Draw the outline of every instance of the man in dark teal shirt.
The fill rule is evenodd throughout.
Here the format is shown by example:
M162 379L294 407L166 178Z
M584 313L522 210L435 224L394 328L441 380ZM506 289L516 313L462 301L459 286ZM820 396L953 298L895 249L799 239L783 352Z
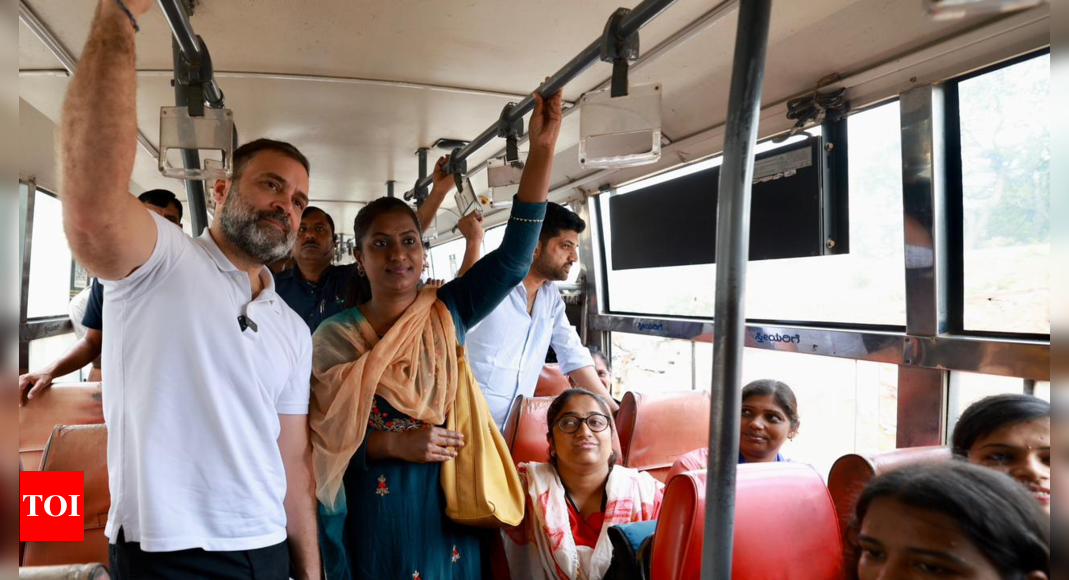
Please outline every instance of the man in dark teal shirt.
M336 250L334 221L326 212L316 206L310 206L303 211L297 239L292 253L297 266L275 275L276 292L308 325L312 333L326 319L345 310L348 306L359 303L348 295L352 290L350 286L356 276L356 264L342 265L331 265Z

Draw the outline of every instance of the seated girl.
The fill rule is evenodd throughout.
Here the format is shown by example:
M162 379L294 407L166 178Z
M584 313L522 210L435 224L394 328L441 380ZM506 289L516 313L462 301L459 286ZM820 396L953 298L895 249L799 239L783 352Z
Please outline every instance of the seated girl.
M739 463L780 462L786 461L780 452L784 444L797 436L800 425L798 410L797 399L792 389L784 382L768 379L761 379L750 383L744 387L742 395L740 449Z
M792 389L784 382L768 379L761 379L748 384L743 388L742 397L739 463L782 462L787 461L780 452L785 443L797 436L800 426L797 399ZM708 461L708 449L702 448L687 453L677 459L666 479L666 483L680 473L706 469Z
M1051 456L1050 449L1051 427L1051 405L1035 397L1023 395L999 395L986 398L970 406L961 417L955 429L952 441L954 455L975 464L1000 471L1023 483L1049 515L1051 508Z
M859 580L895 579L904 580L933 578L1047 580L1050 574L1050 531L1047 517L1026 490L1004 475L966 463L953 462L936 465L917 465L894 470L875 479L861 495L856 512L861 557L858 569Z
M504 541L509 567L516 574L524 574L524 578L554 580L563 578L599 580L604 577L612 559L612 547L607 532L610 526L656 519L664 486L646 473L615 465L617 455L612 446L614 425L608 405L598 396L584 389L573 388L558 396L548 409L547 416L550 463L523 463L519 468L527 494L526 517L520 526L506 531Z

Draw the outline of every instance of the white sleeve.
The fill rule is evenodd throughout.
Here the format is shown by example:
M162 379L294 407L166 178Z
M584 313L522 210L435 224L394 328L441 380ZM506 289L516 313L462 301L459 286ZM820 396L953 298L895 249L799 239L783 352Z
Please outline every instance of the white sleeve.
M567 318L563 300L559 298L554 306L553 325L551 340L551 345L557 357L561 372L566 375L579 369L594 366L593 360L588 350L583 345L576 331Z
M310 384L312 373L312 343L311 336L306 333L300 340L301 348L293 373L276 402L276 412L281 415L308 415L310 403Z
M193 242L181 229L154 212L148 212L156 224L157 229L156 242L152 253L147 261L123 279L111 281L100 279L101 284L110 292L121 292L124 300L133 300L146 293L162 283L179 262L183 254Z

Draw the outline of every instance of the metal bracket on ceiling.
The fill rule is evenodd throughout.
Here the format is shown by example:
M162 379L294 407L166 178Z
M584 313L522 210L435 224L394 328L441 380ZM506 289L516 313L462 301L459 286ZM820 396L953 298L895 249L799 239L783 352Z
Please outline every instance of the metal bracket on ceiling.
M178 43L174 42L174 57L175 71L174 82L185 89L190 117L202 117L204 113L204 106L206 102L213 108L223 108L224 104L223 94L213 82L213 66L208 46L198 34L197 39L200 49L196 57L192 59L187 58L180 49Z
M461 158L458 154L462 148L457 147L453 150L448 159L443 169L448 174L453 175L456 187L458 191L464 191L464 179L467 173L467 162L466 158Z
M518 104L514 102L510 102L503 109L500 116L498 124L498 136L506 139L506 149L505 162L521 169L524 164L519 160L518 141L524 134L524 128L522 116L512 121L509 120Z
M600 59L605 62L613 62L613 71L611 85L611 96L614 98L628 95L628 78L629 64L638 59L640 47L639 35L637 31L625 36L621 31L621 23L632 10L625 8L620 8L615 11L606 24L601 41L600 52Z

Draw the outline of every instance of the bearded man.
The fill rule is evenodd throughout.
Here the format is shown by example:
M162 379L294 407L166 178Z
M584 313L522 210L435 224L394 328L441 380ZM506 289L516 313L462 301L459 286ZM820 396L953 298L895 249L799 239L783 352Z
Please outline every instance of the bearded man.
M290 253L302 213L308 202L309 162L292 144L260 139L235 150L232 178L215 182L212 192L218 210L208 231L193 240L127 193L135 157L137 134L135 43L136 20L152 8L152 0L101 1L64 104L60 140L63 163L61 200L66 234L76 259L101 280L105 290L103 363L109 374L103 385L104 414L108 430L108 464L111 505L105 532L110 541L111 576L118 578L284 578L315 579L321 578L308 425L312 344L306 324L278 297L267 264Z

